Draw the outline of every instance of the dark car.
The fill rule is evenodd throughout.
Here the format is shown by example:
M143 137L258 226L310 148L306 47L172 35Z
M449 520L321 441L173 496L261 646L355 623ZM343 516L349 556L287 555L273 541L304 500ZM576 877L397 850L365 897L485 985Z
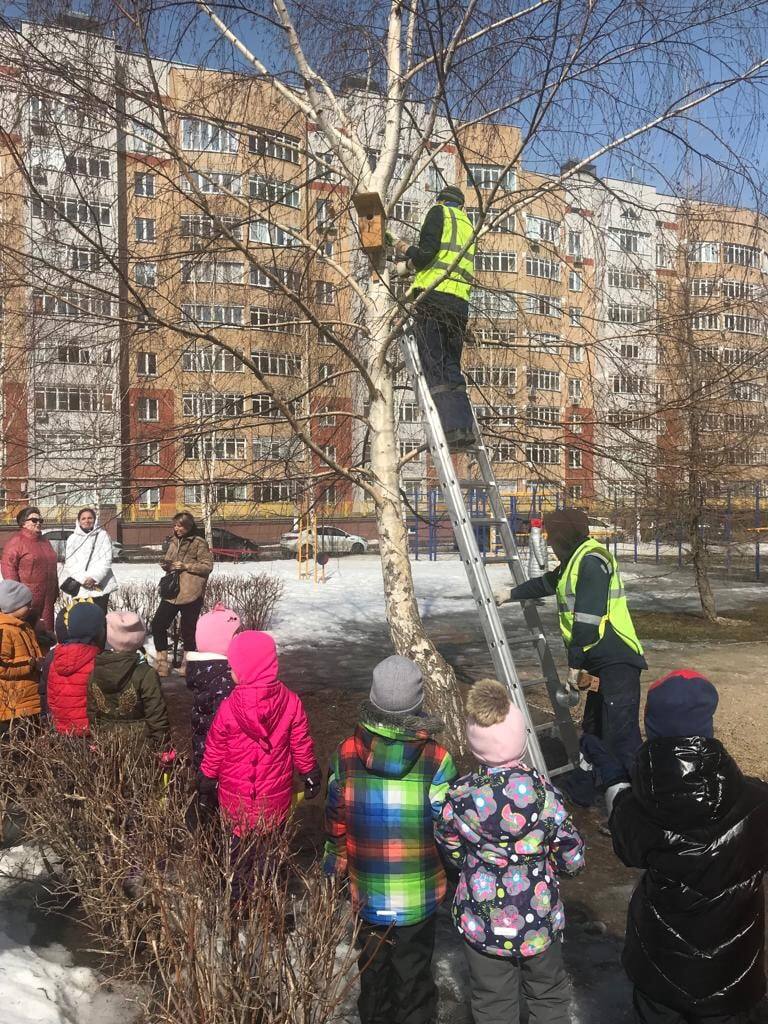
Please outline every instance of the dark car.
M215 526L212 531L212 552L215 558L220 561L232 561L236 562L250 560L256 558L259 549L257 544L246 538L240 536L227 529Z

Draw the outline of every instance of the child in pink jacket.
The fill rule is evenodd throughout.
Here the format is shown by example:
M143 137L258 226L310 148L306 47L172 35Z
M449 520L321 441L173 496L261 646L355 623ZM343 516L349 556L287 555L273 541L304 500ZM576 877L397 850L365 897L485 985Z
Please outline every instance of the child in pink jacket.
M218 782L218 803L233 824L235 833L260 823L278 826L288 817L291 806L294 770L303 777L306 797L310 799L319 794L321 777L306 716L300 699L279 680L277 651L273 637L266 632L248 631L235 636L228 649L228 658L235 687L233 691L220 705L207 736L199 783L202 798L211 797Z

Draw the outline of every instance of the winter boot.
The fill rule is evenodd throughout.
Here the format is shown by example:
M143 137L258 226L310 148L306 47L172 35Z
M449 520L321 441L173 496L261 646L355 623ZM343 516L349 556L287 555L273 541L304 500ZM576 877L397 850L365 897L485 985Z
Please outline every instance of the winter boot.
M157 651L156 653L155 666L157 674L160 678L164 678L168 677L170 672L167 651Z

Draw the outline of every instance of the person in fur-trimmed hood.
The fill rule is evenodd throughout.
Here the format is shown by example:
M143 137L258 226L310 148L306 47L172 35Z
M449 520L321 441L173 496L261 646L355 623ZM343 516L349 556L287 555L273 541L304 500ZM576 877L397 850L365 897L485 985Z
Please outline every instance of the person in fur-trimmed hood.
M380 662L374 670L372 687L353 735L344 740L331 759L326 810L326 834L324 869L327 874L348 877L352 900L364 923L360 933L361 992L358 1007L362 1024L386 1021L395 1024L430 1024L435 1016L436 992L431 973L436 911L446 893L446 876L434 838L434 825L456 771L451 755L433 738L444 727L440 721L422 713L423 691L421 671L410 659L395 655Z
M464 940L463 948L469 970L473 1017L477 1024L518 1024L520 988L528 1000L531 1019L542 1024L568 1024L570 989L562 958L561 939L566 919L559 893L558 875L573 875L584 867L584 843L564 807L561 796L549 781L525 763L526 729L522 712L512 703L507 688L497 680L487 679L474 682L466 701L468 745L478 762L478 769L460 779L450 791L435 831L438 843L461 872L452 907L454 924Z

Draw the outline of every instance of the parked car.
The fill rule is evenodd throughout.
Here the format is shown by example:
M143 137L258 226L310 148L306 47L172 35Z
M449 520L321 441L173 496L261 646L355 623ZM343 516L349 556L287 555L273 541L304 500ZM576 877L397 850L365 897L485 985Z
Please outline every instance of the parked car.
M363 554L368 550L369 542L361 536L350 534L339 528L331 526L317 527L317 543L319 552L337 555L342 554ZM313 554L314 536L314 531L292 531L282 535L280 541L281 550L286 554L293 555L297 553L300 537L303 550L309 545L309 552Z
M259 548L256 543L225 528L216 527L212 528L212 552L215 558L220 561L241 561L252 560L257 556Z
M625 531L615 524L606 519L595 517L589 517L588 521L589 527L590 537L602 543L606 544L615 540L621 542L625 540Z
M43 530L43 535L51 544L56 552L58 560L63 562L65 558L65 552L67 539L73 534L74 530L65 528L51 528ZM113 562L117 562L121 560L123 556L123 543L112 539L112 552Z

